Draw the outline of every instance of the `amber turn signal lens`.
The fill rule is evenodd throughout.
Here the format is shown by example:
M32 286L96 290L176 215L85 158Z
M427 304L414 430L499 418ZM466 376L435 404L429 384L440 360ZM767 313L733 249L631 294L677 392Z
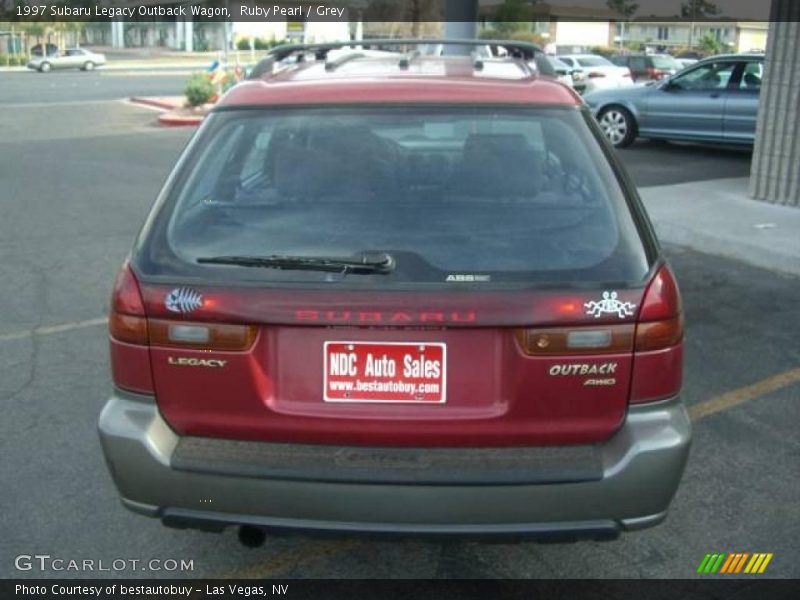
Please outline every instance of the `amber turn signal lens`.
M633 348L634 324L623 324L598 327L553 328L525 329L518 330L516 335L519 343L524 352L529 355L575 355L620 353L631 352Z
M657 350L670 347L679 343L683 337L683 317L679 316L674 318L665 320L637 324L635 348L637 352L646 351Z
M258 326L209 323L183 322L176 322L167 320L151 319L149 323L149 333L151 345L156 346L181 347L207 350L230 351L241 351L250 348L256 339L258 331Z
M143 317L120 314L121 313L112 312L109 317L109 332L112 338L125 343L141 345L148 345L148 333L147 320Z

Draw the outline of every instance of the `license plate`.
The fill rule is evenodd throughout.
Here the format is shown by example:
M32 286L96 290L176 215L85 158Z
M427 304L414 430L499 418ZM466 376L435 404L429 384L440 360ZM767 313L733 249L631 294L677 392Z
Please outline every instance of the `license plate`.
M330 402L373 403L409 403L442 404L446 402L446 348L444 343L420 343L392 342L374 343L372 342L324 342L324 401Z

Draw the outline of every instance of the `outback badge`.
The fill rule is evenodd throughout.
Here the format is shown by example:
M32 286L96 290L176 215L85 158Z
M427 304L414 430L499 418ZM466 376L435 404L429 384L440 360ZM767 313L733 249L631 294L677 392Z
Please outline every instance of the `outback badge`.
M173 289L167 296L165 300L165 306L169 311L179 313L188 313L194 311L202 305L202 295L190 288L182 287Z
M604 314L616 314L620 319L633 315L636 304L629 302L621 302L618 298L618 293L615 291L604 291L602 294L602 300L583 303L587 313L597 318Z

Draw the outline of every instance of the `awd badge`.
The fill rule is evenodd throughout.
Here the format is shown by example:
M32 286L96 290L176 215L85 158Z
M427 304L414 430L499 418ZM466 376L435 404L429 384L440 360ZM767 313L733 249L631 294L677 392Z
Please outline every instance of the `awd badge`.
M179 313L188 313L194 311L202 305L202 295L190 288L174 288L166 297L165 302L165 306L169 311Z

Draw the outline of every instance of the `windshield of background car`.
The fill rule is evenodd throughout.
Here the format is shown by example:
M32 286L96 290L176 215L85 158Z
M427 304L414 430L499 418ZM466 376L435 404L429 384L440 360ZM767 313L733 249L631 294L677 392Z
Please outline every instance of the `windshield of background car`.
M682 68L681 64L671 56L653 56L652 60L654 68L663 70L678 69Z
M608 66L613 66L612 62L602 57L579 57L577 60L579 64L583 67Z
M213 113L193 144L157 219L166 248L151 249L150 258L166 269L177 264L225 278L267 281L335 281L339 274L198 264L199 257L280 255L345 258L377 253L391 254L397 267L389 274L348 275L347 282L370 280L375 284L444 284L450 274L480 275L483 282L572 281L641 281L648 269L648 259L622 190L588 122L590 115L575 108L557 108L418 106L358 107L244 109Z

